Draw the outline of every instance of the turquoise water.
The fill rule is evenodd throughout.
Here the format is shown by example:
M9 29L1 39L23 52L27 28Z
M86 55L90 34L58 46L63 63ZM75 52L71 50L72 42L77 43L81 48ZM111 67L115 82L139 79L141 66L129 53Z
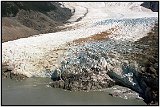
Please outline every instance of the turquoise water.
M52 81L48 78L28 78L28 79L21 81L17 81L9 79L3 79L2 82L2 105L147 105L141 100L136 99L132 100L129 100L118 98L113 97L107 94L109 93L106 92L101 92L103 91L96 92L98 91L86 92L82 91L72 92L61 89L49 87L48 83Z

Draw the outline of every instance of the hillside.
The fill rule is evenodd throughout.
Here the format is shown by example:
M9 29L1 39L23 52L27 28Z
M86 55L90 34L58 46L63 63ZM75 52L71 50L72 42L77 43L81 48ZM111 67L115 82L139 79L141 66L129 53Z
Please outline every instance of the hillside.
M31 36L37 34L49 33L58 31L59 30L58 26L62 26L71 16L72 14L70 10L66 8L62 8L60 4L56 2L2 2L2 42L13 40L17 39Z

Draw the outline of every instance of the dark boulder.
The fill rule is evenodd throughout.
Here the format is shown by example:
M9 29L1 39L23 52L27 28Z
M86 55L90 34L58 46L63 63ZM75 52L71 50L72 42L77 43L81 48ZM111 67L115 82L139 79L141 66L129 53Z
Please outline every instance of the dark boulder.
M151 2L145 2L140 5L146 8L150 9L154 12L158 12L159 10L159 2L157 0L156 2L155 1Z

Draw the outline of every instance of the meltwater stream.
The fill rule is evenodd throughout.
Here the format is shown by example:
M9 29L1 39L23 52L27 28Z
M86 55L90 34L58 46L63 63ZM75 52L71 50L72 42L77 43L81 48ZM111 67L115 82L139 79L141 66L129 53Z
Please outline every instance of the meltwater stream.
M2 82L2 105L147 105L142 101L144 100L133 99L128 100L120 98L116 98L109 95L108 94L107 92L97 91L86 92L82 91L78 91L72 92L61 89L49 87L48 83L52 81L48 78L28 78L28 79L20 81L17 81L9 79L3 79Z

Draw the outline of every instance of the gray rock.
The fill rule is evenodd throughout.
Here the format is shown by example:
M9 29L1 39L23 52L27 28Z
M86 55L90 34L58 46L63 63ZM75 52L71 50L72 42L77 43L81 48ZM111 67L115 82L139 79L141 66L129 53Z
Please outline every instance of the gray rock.
M142 99L137 92L133 91L130 89L125 87L119 86L115 85L117 86L114 86L108 89L104 90L105 92L109 92L109 96L110 95L114 97L119 97L125 99Z
M150 9L155 12L158 12L158 9L159 5L157 0L157 2L153 1L154 2L145 2L140 5L146 8Z
M152 66L150 67L149 68L151 72L151 73L156 74L157 74L157 72Z

